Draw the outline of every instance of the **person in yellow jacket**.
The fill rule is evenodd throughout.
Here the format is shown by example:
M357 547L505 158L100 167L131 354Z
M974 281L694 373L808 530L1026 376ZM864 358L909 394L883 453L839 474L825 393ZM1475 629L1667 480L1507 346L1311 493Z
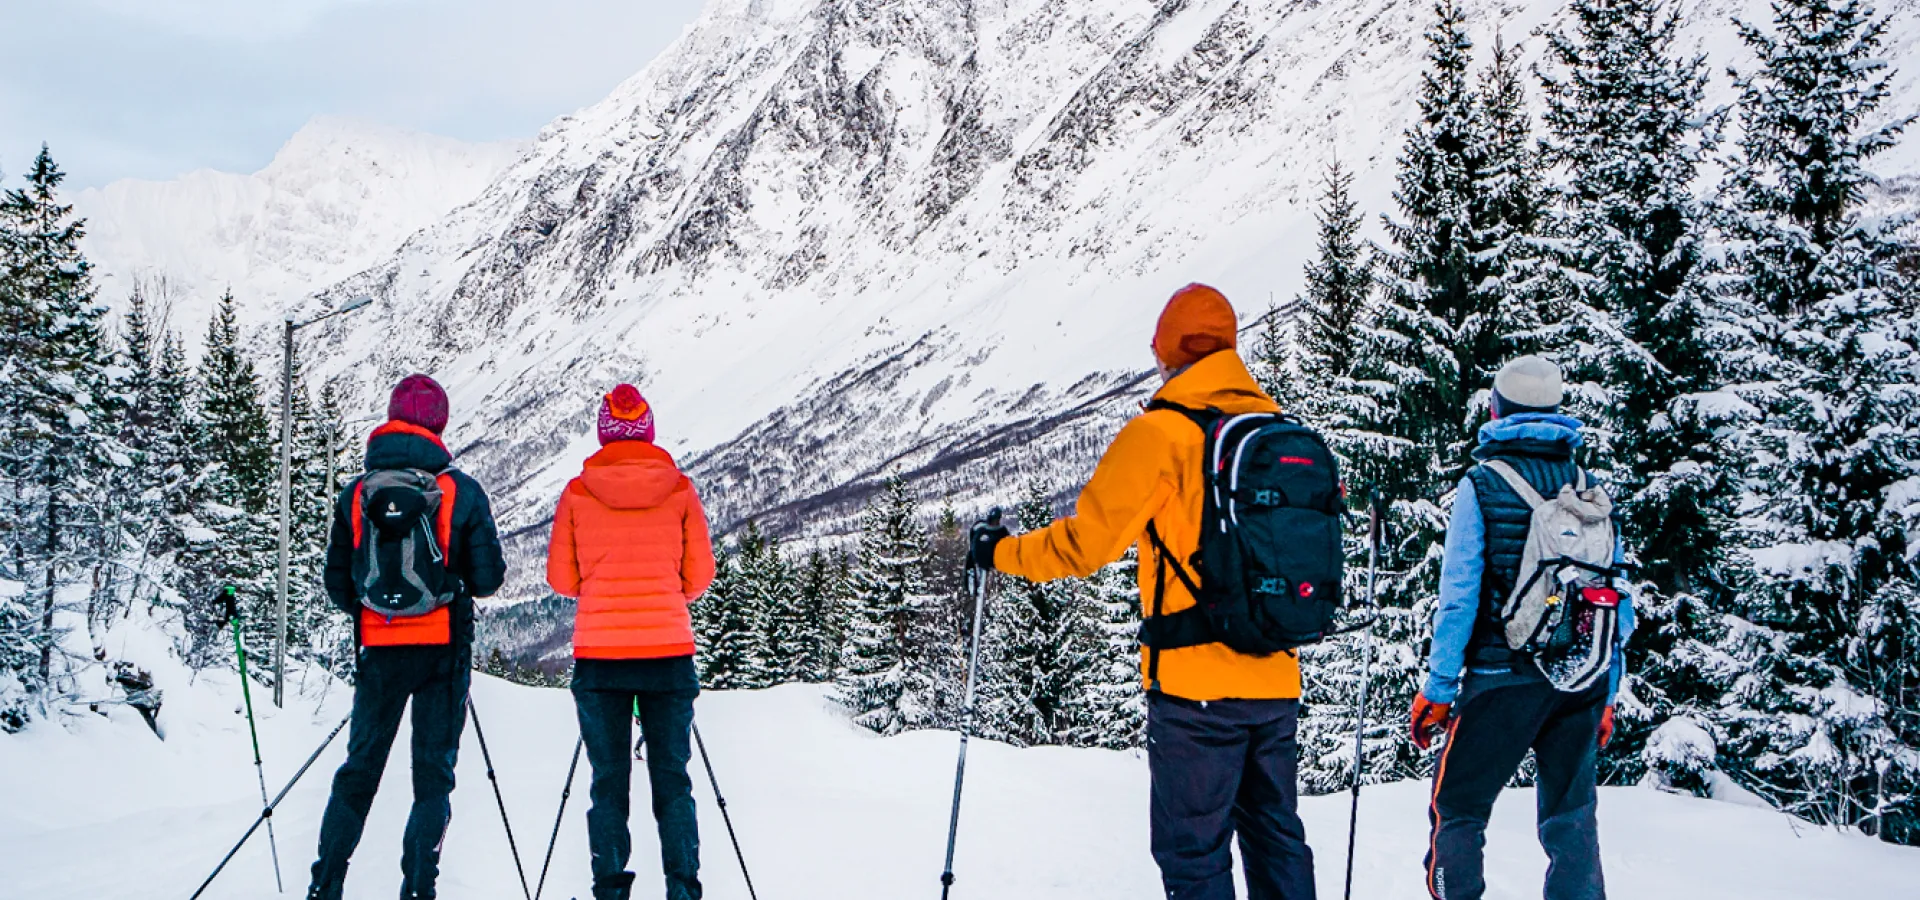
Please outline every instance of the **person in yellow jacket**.
M1143 684L1148 688L1147 744L1151 782L1151 845L1169 900L1232 900L1231 840L1237 835L1252 900L1314 900L1313 859L1297 809L1297 729L1301 680L1297 657L1292 651L1255 658L1214 643L1159 652L1142 649ZM1102 458L1071 516L1028 534L1012 536L1003 528L976 528L970 553L977 564L1035 581L1088 576L1138 545L1143 616L1152 614L1156 592L1166 615L1191 607L1196 601L1169 567L1185 564L1198 547L1203 501L1204 435L1193 422L1175 410L1151 410L1127 422ZM1278 404L1260 389L1237 352L1237 316L1220 291L1192 284L1173 295L1158 321L1152 346L1164 383L1154 398L1192 409L1216 409L1229 414L1279 412ZM1146 536L1150 523L1175 558L1162 559Z

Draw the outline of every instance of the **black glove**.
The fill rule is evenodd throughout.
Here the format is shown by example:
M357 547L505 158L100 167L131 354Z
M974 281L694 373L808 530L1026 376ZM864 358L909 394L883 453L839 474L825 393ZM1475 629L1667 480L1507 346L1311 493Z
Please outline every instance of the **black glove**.
M231 586L222 586L215 591L212 601L224 616L224 621L231 622L238 618L237 601L237 591Z
M1000 542L1010 536L1010 532L1002 523L1002 514L1000 508L993 508L985 519L975 524L970 531L967 564L970 569L982 571L994 571L994 551Z

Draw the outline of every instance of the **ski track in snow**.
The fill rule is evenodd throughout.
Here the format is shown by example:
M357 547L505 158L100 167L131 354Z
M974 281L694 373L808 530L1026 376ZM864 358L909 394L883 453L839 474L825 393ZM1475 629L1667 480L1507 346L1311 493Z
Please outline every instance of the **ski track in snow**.
M169 672L164 743L123 707L106 719L85 715L0 740L0 864L7 898L186 898L259 811L236 674L210 671L183 688L184 672ZM932 897L938 891L956 745L952 732L921 732L883 739L853 726L819 687L795 685L755 692L708 693L699 702L700 721L760 894L767 899ZM954 898L1150 899L1161 895L1148 847L1146 759L1137 753L1057 748L1022 749L975 741L969 759ZM1797 824L1779 813L1633 788L1602 791L1602 833L1610 895L1635 900L1871 900L1913 896L1920 851ZM474 693L530 880L537 878L576 731L569 693L475 676ZM442 897L505 900L522 896L470 722L443 862ZM1426 784L1411 782L1368 789L1363 796L1357 896L1369 900L1423 896ZM404 726L346 888L349 900L389 898L397 891L399 842L410 796ZM257 692L270 790L276 791L351 705L349 691L335 684L323 703L297 694L278 712ZM1489 846L1489 900L1537 897L1545 862L1534 838L1530 790L1510 790L1495 813ZM289 897L303 892L331 773L345 754L343 732L274 816ZM584 821L588 776L583 762L561 827L545 897L585 897L590 893ZM1349 801L1345 794L1305 799L1302 807L1317 855L1321 896L1339 897ZM715 900L747 897L725 831L696 758L695 787L703 838L703 880ZM238 854L205 897L252 900L274 896L269 850L264 832ZM656 896L660 879L643 770L635 768L633 820L638 896Z

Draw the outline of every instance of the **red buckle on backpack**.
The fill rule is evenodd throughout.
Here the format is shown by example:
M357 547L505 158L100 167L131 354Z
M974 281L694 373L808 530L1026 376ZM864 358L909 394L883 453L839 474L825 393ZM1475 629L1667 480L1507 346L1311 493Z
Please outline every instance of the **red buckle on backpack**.
M1582 599L1589 605L1604 608L1617 608L1620 603L1620 594L1616 589L1609 587L1588 587L1582 589Z

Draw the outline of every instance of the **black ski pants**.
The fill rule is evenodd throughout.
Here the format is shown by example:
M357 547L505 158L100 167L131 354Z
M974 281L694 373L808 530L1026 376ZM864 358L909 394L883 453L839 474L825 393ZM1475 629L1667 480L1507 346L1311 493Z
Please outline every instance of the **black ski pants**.
M635 876L626 869L632 851L629 824L631 775L633 760L632 725L637 710L645 743L653 815L657 826L668 900L700 900L703 891L699 879L699 842L696 812L688 768L692 757L691 732L696 691L650 692L573 690L580 727L592 773L588 819L589 843L595 900L627 900Z
M1437 769L1430 812L1431 843L1426 862L1429 893L1439 900L1480 900L1484 893L1483 853L1486 827L1498 794L1520 767L1530 749L1535 753L1538 836L1549 858L1544 900L1603 900L1605 894L1598 843L1596 774L1597 730L1607 697L1605 682L1581 693L1562 693L1540 679L1476 690L1475 677L1470 674L1457 703Z
M458 748L465 720L470 676L466 655L448 647L364 647L359 656L346 762L336 772L320 828L319 857L312 869L314 885L336 888L360 839L405 709L412 702L412 806L403 837L401 898L435 898L441 848L450 819Z
M1297 767L1298 700L1227 700L1196 702L1155 692L1149 694L1148 753L1151 783L1151 846L1169 900L1233 900L1231 839L1237 836L1251 900L1315 900L1313 859L1298 812Z

